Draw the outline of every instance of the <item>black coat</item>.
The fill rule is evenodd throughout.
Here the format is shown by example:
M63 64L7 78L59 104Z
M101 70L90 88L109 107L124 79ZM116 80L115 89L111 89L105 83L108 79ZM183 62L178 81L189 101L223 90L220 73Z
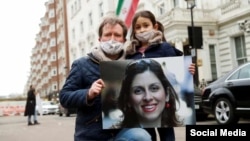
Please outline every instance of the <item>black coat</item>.
M24 116L28 116L33 115L35 114L36 102L35 90L34 89L30 89L32 90L29 90L27 96L26 105L25 109Z

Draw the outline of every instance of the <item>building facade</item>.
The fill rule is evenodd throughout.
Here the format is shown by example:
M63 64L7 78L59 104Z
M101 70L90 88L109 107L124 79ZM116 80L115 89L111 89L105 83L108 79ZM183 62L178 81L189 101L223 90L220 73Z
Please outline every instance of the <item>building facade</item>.
M30 76L26 88L31 83L36 86L41 95L46 96L59 92L63 85L72 63L77 58L84 56L89 52L91 48L99 44L97 31L100 23L105 16L114 16L116 7L118 0L97 0L93 1L87 0L50 0L46 3L47 11L42 19L40 24L41 30L36 39L37 43L32 51ZM195 6L193 9L193 19L195 27L201 27L202 43L201 49L197 49L197 53L199 78L210 82L215 80L235 67L244 63L250 61L250 0L203 0L201 1L195 0ZM191 26L191 10L187 8L187 2L184 0L140 0L137 11L144 10L149 10L154 13L158 20L164 25L165 29L164 35L169 43L181 50L187 55L191 55L188 31L188 26Z

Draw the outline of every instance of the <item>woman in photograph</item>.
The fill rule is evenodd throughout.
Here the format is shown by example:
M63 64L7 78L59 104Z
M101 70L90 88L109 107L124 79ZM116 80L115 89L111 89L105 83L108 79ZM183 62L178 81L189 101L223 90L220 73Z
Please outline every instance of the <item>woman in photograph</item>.
M125 76L122 82L121 90L118 99L118 105L124 114L124 118L119 126L122 128L141 127L141 128L164 127L172 127L177 126L181 124L176 114L176 102L180 101L174 89L165 75L160 63L152 59L141 59L139 60L135 60L128 64L125 71Z

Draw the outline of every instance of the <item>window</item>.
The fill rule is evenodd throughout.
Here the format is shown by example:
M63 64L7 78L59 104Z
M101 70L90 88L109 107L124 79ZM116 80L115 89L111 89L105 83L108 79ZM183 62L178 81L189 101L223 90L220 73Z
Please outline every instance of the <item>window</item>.
M49 13L49 18L53 18L54 16L54 11L51 10Z
M211 72L212 80L216 80L217 78L217 72L216 61L215 46L216 45L209 45L209 49L210 61Z
M81 8L81 0L78 0L79 8L80 10Z
M52 76L56 76L57 72L56 69L53 69L53 70L52 74L53 72Z
M73 17L74 13L74 8L72 4L71 6L71 14Z
M82 56L86 55L84 53L84 48L81 48L81 56Z
M72 32L72 40L75 40L75 29L73 27Z
M56 55L54 54L50 57L52 57L52 61L56 61Z
M53 88L54 91L57 90L57 85L55 84L54 83Z
M50 42L50 47L54 47L55 45L55 39L52 39Z
M163 15L165 12L165 5L166 4L162 3L158 6L158 11L159 15Z
M92 17L92 13L89 13L89 24L92 25L93 24Z
M84 33L84 26L83 21L80 21L80 32L83 33Z
M237 71L231 76L230 77L228 80L234 80L238 79L239 75L239 71Z
M100 14L99 12L100 17L103 17L104 13L103 12L103 3L101 3L99 4L99 8L100 12L99 10Z
M77 1L75 1L74 4L75 12L78 10Z
M240 70L239 78L242 79L250 78L250 65L248 65L246 66Z
M230 80L243 79L250 78L250 65L248 65L236 71L228 80Z
M174 7L179 7L179 0L173 0L174 3Z
M94 45L94 43L92 42L90 42L90 46L93 47Z
M238 64L239 65L243 64L247 62L246 51L245 44L245 40L244 35L240 36L234 38L235 44L236 59Z

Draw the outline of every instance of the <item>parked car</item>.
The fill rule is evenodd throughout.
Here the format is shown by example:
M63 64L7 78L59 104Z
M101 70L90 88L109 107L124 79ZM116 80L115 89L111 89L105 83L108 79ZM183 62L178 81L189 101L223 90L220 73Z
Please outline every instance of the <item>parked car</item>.
M59 113L58 111L59 116L63 116L64 115L68 117L72 114L76 114L77 110L76 108L64 108L60 103L59 106Z
M216 120L218 124L231 124L238 123L239 119L242 117L250 117L250 62L239 66L234 69L210 84L206 87L205 88L202 95L202 107L205 112L214 115Z
M37 108L38 115L43 114L43 115L54 114L58 113L59 109L58 105L54 102L52 101L42 101L41 103L42 109L40 110Z
M195 105L196 119L198 121L206 120L208 116L208 113L205 113L201 105L202 103L202 93L201 89L196 86L194 86L194 101Z

